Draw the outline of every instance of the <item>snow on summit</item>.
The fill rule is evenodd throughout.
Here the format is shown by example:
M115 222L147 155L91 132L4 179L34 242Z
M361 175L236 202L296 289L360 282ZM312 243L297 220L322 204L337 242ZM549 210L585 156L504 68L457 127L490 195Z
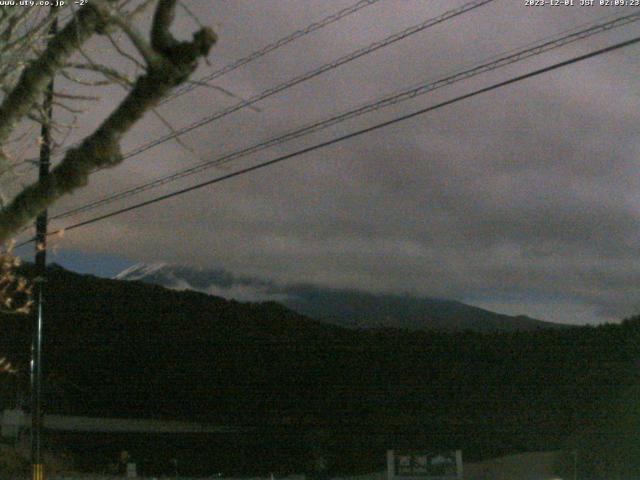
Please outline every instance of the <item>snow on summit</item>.
M151 264L142 263L138 263L131 266L116 275L114 278L118 280L140 280L157 272L168 266L168 264L164 262L149 263Z

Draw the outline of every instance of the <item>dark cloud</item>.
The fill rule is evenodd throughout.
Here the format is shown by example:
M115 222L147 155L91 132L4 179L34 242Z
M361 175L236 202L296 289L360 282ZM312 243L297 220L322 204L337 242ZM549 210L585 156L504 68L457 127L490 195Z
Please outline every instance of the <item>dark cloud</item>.
M225 268L233 272L281 281L455 298L489 308L574 323L610 320L637 313L640 301L636 286L640 283L638 169L640 111L638 47L633 47L459 103L426 115L158 205L151 206L69 234L64 247L119 254L132 259ZM98 174L85 191L63 202L60 209L134 185L270 137L416 83L475 64L485 58L629 9L525 7L522 2L500 1L386 48L259 103L260 113L247 109L184 136L196 155L171 141L132 160L116 170ZM464 2L386 0L219 79L218 84L246 98L287 79ZM188 1L204 22L216 23L221 40L203 74L353 2L293 1L230 2ZM253 156L225 169L214 169L136 198L142 199L186 185L405 113L514 75L634 36L640 29L632 25L373 114ZM175 126L182 126L237 101L213 89L198 89L160 109ZM151 116L125 142L131 147L163 134L165 128ZM113 104L105 101L93 114L97 119ZM177 31L193 28L184 17Z

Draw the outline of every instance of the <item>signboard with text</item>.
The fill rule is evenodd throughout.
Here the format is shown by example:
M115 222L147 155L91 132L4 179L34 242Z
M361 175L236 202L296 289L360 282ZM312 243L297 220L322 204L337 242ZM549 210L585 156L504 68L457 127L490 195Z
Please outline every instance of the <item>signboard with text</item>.
M391 450L387 452L388 474L388 480L401 480L405 479L410 480L441 480L462 479L462 456L460 450L454 451L440 451L436 452L416 451L395 451Z

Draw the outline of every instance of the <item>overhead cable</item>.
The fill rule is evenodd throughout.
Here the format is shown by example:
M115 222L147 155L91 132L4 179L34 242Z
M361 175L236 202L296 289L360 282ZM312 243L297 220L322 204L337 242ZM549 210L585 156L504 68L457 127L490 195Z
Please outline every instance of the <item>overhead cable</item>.
M271 52L280 48L290 43L336 22L367 7L374 5L383 0L361 0L354 4L341 10L290 34L247 55L213 72L190 83L178 88L160 102L160 106L196 88L207 85L207 83L235 70L240 67L260 58ZM59 150L55 156L59 157L73 147L73 146Z
M168 102L200 86L199 84L210 82L226 74L259 58L300 38L325 27L342 19L362 9L371 6L381 0L362 0L353 5L337 12L290 34L247 55L209 74L199 78L195 83L183 85L177 89L163 100L161 104Z
M54 215L51 219L59 219L77 215L140 193L233 161L263 150L310 134L357 117L416 97L463 80L515 63L586 38L601 32L620 27L640 20L640 10L638 12L594 25L582 30L511 53L462 71L444 77L438 80L424 83L331 117L308 125L253 145L179 171L129 189L124 190L89 203Z
M333 145L401 122L488 92L519 82L604 54L612 52L639 43L640 37L635 38L622 42L542 68L494 84L454 98L378 124L323 142L272 159L204 182L117 210L70 225L52 232L48 235L55 235L76 229L166 200L193 191L270 166L301 155ZM20 247L35 240L31 239L17 246Z
M226 116L306 81L387 46L416 34L436 25L497 0L475 0L401 31L341 57L331 62L311 70L244 100L224 109L214 113L147 143L139 146L124 154L124 159L131 158L159 145L205 125L209 124Z

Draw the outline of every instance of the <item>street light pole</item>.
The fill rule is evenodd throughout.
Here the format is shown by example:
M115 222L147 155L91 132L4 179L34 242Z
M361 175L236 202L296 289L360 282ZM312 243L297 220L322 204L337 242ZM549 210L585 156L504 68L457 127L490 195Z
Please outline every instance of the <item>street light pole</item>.
M44 475L41 450L42 416L42 346L45 302L44 297L44 292L46 281L46 247L48 215L46 209L36 218L36 241L35 264L36 269L35 288L35 298L37 306L33 330L31 368L31 452L32 474L33 480L44 480ZM43 104L45 115L41 128L41 138L39 168L39 181L42 182L46 180L49 174L51 145L51 126L53 114L53 103L54 81L53 76L46 89ZM55 35L57 31L57 20L53 5L50 12L54 17L49 31L49 35Z

